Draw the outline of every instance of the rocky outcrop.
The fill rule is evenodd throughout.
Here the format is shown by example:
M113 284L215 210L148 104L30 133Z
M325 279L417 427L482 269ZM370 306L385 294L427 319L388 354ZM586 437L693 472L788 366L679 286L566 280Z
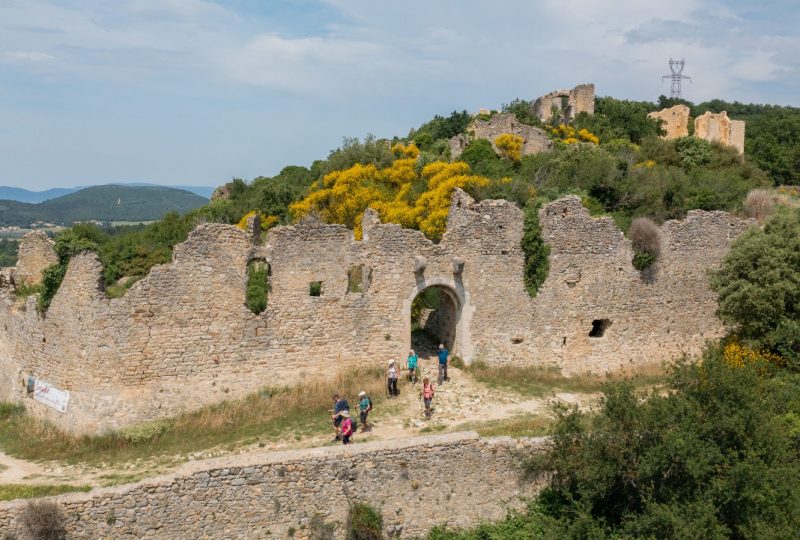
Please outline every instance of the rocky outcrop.
M533 154L549 150L554 146L546 132L538 128L519 122L513 113L498 113L487 119L476 118L468 128L469 135L460 134L450 139L450 145L451 159L457 159L473 139L486 139L490 141L495 152L500 152L495 144L496 138L505 133L521 136L524 142L521 151L522 156Z

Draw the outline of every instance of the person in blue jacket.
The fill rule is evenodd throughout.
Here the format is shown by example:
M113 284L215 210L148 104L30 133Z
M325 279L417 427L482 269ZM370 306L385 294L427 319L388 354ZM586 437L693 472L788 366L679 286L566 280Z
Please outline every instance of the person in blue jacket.
M437 354L438 358L438 384L441 385L443 381L450 381L447 373L447 368L449 352L445 347L444 344L440 344Z

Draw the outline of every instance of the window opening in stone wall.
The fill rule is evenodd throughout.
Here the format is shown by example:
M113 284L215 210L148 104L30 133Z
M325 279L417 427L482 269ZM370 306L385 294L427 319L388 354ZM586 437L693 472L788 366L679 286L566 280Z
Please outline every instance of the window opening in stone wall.
M371 269L363 265L353 265L348 272L348 287L347 292L348 294L355 293L365 293L369 287L371 279Z
M592 328L589 334L589 337L598 338L603 337L605 332L612 324L611 320L607 319L592 320Z
M439 344L444 344L452 353L456 340L456 328L460 315L460 306L454 292L444 286L431 286L420 292L412 302L411 311L411 340L412 348L421 358L435 355Z
M322 287L323 281L315 281L310 283L309 290L309 295L314 297L318 297L322 296Z
M249 310L256 314L260 314L266 309L269 289L269 278L270 270L269 265L264 259L259 260L253 260L248 264L247 271L247 277L245 303Z

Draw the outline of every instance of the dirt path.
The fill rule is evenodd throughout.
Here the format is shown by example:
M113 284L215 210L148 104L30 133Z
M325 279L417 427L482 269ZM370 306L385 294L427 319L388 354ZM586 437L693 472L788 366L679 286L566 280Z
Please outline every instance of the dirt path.
M404 384L401 388L401 394L394 403L390 401L387 405L399 411L387 418L376 414L375 427L368 435L377 439L388 439L411 436L426 428L446 429L469 422L498 420L526 414L549 415L553 399L586 407L596 396L592 395L561 393L540 397L528 398L512 391L495 389L480 383L460 369L450 366L448 372L450 380L440 385L436 384L438 369L435 357L420 359L422 378L429 377L435 384L435 397L433 401L433 417L429 420L425 419L423 406L419 395L422 387L421 381L415 385Z
M0 452L0 484L21 483L48 475L45 468L35 463L17 459Z
M540 397L527 397L512 391L493 388L479 382L466 372L451 366L449 370L450 381L437 386L433 405L434 413L430 420L425 420L420 395L422 382L412 385L402 382L400 386L401 395L397 398L383 400L377 407L370 419L373 426L371 431L357 433L353 442L411 437L421 432L456 430L465 424L496 421L526 415L550 416L551 403L554 399L586 408L597 398L596 394L557 393ZM240 454L258 451L320 446L333 443L331 432L295 440L285 440L242 446L232 451L219 448L214 448L182 456L160 457L151 460L117 465L113 467L92 467L54 463L36 463L15 459L0 452L0 483L31 484L52 483L100 486L131 482L165 473L188 461L202 460L228 454ZM438 369L435 357L420 358L422 377L428 377L435 382ZM356 414L355 399L351 399L352 410Z

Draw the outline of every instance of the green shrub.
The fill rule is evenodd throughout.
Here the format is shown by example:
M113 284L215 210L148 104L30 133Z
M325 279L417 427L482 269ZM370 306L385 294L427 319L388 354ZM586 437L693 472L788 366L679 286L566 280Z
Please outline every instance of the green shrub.
M632 260L632 264L638 271L643 271L649 268L656 260L656 255L645 251L635 251L634 256Z
M755 227L748 230L735 241L720 268L712 277L711 284L719 296L719 316L726 322L734 326L734 331L754 349L766 349L782 356L794 364L794 369L800 369L800 210L779 209L766 221L763 230Z
M707 140L687 136L675 140L675 146L682 164L685 168L689 168L704 165L710 162L712 158L712 152L711 145Z
M486 139L476 139L469 144L464 150L460 156L460 160L466 162L476 172L481 165L487 162L500 161L500 159L494 151L490 142Z
M635 254L633 260L633 266L639 270L645 270L654 263L657 259L661 249L661 235L660 228L649 218L640 217L633 220L629 229L629 235Z
M355 503L350 506L346 523L346 536L347 540L381 540L383 537L383 521L380 512L372 507L365 503Z
M37 301L37 308L40 313L45 313L49 307L51 302L58 290L67 270L68 260L50 266L43 270L41 286L42 289Z
M525 208L524 215L524 231L521 245L524 255L524 283L529 294L532 298L537 295L539 289L546 279L549 271L549 256L550 248L544 241L541 234L541 228L538 218L538 209L532 205Z
M335 536L335 524L326 522L322 516L318 514L314 514L310 520L308 527L310 540L334 540Z
M260 314L266 309L269 289L269 267L267 263L262 261L252 261L248 266L246 290L246 305L254 314Z
M674 370L667 386L640 396L628 382L607 385L597 414L562 408L547 453L530 461L532 474L546 474L551 481L538 499L547 517L556 521L551 538L790 538L800 527L800 460L796 439L787 428L786 415L800 411L800 376L786 372L766 375L753 366L734 367L726 363L721 348L709 349L699 363L683 363Z
M23 283L17 285L15 291L17 298L25 298L29 296L41 293L43 289L41 283L31 285Z
M170 427L170 423L165 420L158 420L137 424L126 428L120 431L120 436L128 442L135 445L151 442L167 431Z

